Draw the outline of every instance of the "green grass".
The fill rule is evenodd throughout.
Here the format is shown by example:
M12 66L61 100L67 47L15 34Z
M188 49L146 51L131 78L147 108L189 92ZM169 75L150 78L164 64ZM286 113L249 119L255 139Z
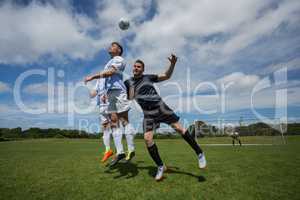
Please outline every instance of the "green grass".
M208 162L208 168L204 170L197 169L197 158L187 144L182 139L164 140L156 140L164 162L170 169L163 181L156 183L152 177L156 169L146 150L142 140L136 140L137 155L131 164L119 164L114 170L109 170L99 162L103 149L99 140L69 139L52 139L5 142L0 143L0 199L81 199L198 199L290 199L300 199L299 191L300 179L300 137L289 137L287 145L233 147L229 146L203 146ZM245 137L240 139L245 143L269 143L275 141L270 137ZM202 143L231 143L231 138L206 138L198 140Z

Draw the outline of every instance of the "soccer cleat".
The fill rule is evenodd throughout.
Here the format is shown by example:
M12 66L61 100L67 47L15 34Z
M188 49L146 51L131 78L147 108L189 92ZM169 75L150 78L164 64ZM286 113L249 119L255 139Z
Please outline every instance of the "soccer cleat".
M122 154L117 154L117 155L114 160L113 159L109 165L109 167L111 167L115 166L118 162L126 157L125 153L120 153Z
M101 161L102 162L106 162L108 159L109 158L113 155L113 151L112 150L108 150L110 151L105 152L103 157Z
M135 156L135 152L134 151L130 151L127 155L125 160L128 162Z
M198 161L199 167L200 169L204 169L206 166L206 159L204 153L202 153L198 155Z
M158 166L157 172L155 178L156 181L161 181L163 178L163 173L167 170L166 166L162 165L164 166Z

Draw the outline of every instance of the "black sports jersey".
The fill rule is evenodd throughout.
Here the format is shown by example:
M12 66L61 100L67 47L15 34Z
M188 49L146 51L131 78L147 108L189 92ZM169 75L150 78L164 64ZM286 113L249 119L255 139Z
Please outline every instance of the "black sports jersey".
M173 110L166 105L161 98L154 87L153 83L158 82L158 75L142 75L141 77L137 78L132 77L124 82L128 93L130 88L134 88L134 98L138 103L141 107L144 113L143 128L145 132L151 131L160 127L160 123L165 123L170 125L173 123L178 122L179 118L173 111Z
M158 82L158 76L149 74L147 75L142 75L142 76L138 78L132 77L124 82L125 86L129 92L129 88L134 88L134 97L143 110L148 110L157 107L161 102L162 104L162 100L155 88L153 84L153 83Z

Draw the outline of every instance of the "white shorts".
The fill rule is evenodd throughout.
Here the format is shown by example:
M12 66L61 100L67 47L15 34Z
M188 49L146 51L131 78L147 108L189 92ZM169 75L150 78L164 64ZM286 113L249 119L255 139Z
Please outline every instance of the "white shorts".
M127 98L127 93L121 90L117 89L110 90L107 92L108 100L108 107L107 111L108 113L112 113L116 112L117 113L121 113L130 110L130 102Z
M100 122L101 124L105 124L110 122L110 114L106 113L101 113L99 114Z
M108 105L103 105L105 106L100 106L99 109L99 115L100 123L102 124L109 123L110 121L110 115L107 111L108 107Z

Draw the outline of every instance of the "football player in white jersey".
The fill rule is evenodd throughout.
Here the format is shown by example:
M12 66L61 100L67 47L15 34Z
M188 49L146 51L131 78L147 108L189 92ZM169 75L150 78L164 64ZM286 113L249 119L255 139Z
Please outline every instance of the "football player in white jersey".
M229 132L229 135L232 139L232 143L233 147L235 144L235 140L238 141L239 145L242 146L242 145L241 141L239 137L239 133L235 131L231 131L233 132Z
M130 108L130 102L127 98L127 93L126 88L123 82L123 73L125 69L126 64L122 56L123 50L122 46L116 42L112 42L108 52L110 54L111 58L105 66L103 71L93 75L86 77L84 81L86 83L95 79L105 78L105 87L107 90L107 94L108 106L107 111L110 115L112 133L114 141L117 151L117 155L115 159L111 162L110 166L113 166L126 157L127 161L131 160L135 154L135 149L133 139L136 132L132 126L129 122L128 117L128 112ZM120 127L120 121L124 127L126 139L128 147L128 153L127 158L123 149L122 140L122 131Z
M110 115L107 111L108 107L107 94L107 92L105 88L105 79L101 78L103 79L98 79L95 88L91 91L90 96L92 98L97 97L97 105L99 108L99 116L102 129L103 133L103 141L105 148L105 152L101 162L104 162L108 160L113 154L113 152L110 147L110 137L111 133L110 120Z

